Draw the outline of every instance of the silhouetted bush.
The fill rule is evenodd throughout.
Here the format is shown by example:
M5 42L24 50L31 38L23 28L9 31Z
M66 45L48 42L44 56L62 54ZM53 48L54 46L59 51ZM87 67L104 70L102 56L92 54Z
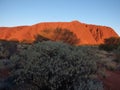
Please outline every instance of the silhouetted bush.
M48 41L49 39L40 35L36 35L38 36L35 36L35 41L32 43L36 43L44 41ZM47 32L47 31L46 30L46 32Z
M116 56L116 59L114 61L118 63L120 63L120 44L117 49L114 51Z
M80 41L81 40L77 38L76 34L75 34L68 29L56 28L54 31L54 39L56 40L57 39L64 42L65 43L67 43L73 45L78 44Z
M60 27L53 29L46 29L42 31L43 33L47 35L48 34L52 34L52 36L51 36L53 41L61 41L65 43L72 44L70 45L75 45L79 43L80 41L81 40L77 38L76 34L69 30L70 29L62 28L58 28Z
M16 77L15 82L19 87L19 85L30 84L34 86L38 88L36 90L40 89L38 90L103 90L103 88L102 83L95 78L92 77L95 76L97 72L97 68L96 61L94 61L98 58L92 53L91 53L89 49L86 49L86 47L77 47L68 45L60 42L55 42L48 41L44 42L38 43L32 45L25 49L20 51L20 53L15 55L11 57L11 61L13 61L16 65L17 63L18 69L13 70L13 76Z
M0 40L0 59L8 58L12 55L17 52L17 42L11 41Z
M104 40L104 44L99 45L99 48L107 51L111 51L115 49L117 49L120 44L120 38L116 37L112 37Z

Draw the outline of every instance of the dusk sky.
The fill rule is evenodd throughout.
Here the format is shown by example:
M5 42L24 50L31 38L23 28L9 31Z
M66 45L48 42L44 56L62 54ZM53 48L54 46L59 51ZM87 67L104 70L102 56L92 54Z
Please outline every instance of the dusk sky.
M15 26L26 25L30 25L42 22L53 22L64 21L68 22L70 21L77 20L84 23L100 25L112 27L120 36L120 0L0 0L0 27L5 26Z

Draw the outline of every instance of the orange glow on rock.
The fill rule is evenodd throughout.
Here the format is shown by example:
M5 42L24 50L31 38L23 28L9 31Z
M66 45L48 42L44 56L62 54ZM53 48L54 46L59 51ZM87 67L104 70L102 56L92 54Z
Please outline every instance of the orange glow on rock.
M40 23L30 26L26 26L10 27L0 27L0 39L7 40L13 40L21 42L25 41L29 43L33 42L35 40L35 36L40 35L41 35L52 40L53 40L53 37L50 36L53 34L44 34L42 31L42 30L49 29L51 30L57 28L65 28L76 34L76 35L80 40L79 45L86 45L84 44L91 45L100 44L104 42L104 39L111 37L118 37L118 36L114 30L112 28L104 26L91 25L89 24L81 23L77 21L74 21L70 22L50 22Z

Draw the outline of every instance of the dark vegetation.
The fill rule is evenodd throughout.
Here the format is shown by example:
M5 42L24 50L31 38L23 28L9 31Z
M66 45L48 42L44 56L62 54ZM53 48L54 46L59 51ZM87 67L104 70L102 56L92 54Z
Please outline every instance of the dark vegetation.
M28 46L29 47L25 50L22 50L19 54L11 56L11 60L12 62L18 65L14 68L12 75L17 78L14 80L15 82L18 86L22 84L31 84L35 87L41 90L96 90L96 89L100 90L104 87L102 87L102 83L95 77L97 72L97 65L95 61L95 57L90 57L94 55L91 53L90 53L89 49L86 49L86 47L81 47L71 46L63 43L47 41L47 42L36 43L36 44Z
M48 29L43 30L43 32L44 34L53 33L52 40L55 41L61 41L65 43L67 43L71 45L75 45L79 43L80 41L81 40L77 38L76 34L65 28L60 28L58 27L52 30L52 31Z
M17 52L17 43L19 42L15 42L13 41L9 42L4 40L0 40L0 59L4 59L5 58L9 59L11 55L12 55Z
M61 42L43 41L44 42L40 42L32 44L25 44L13 42L15 43L11 45L12 44L7 44L10 48L14 46L14 44L17 45L15 48L15 53L13 53L9 58L6 54L3 59L2 57L0 63L2 68L0 68L1 70L4 68L10 68L8 76L4 77L5 78L1 77L0 82L0 89L3 90L22 90L20 89L27 90L102 90L103 88L102 82L97 78L98 68L96 61L98 57L91 53L90 48L91 47L85 46L73 46ZM10 49L2 47L8 52L12 53ZM4 72L0 72L1 75ZM9 42L5 41L5 42L10 43L12 42Z
M113 49L117 58L116 59L112 61L106 60L102 60L98 53L100 53L97 46L72 46L76 44L71 41L75 39L70 38L70 40L66 39L67 38L71 36L67 35L66 38L58 37L64 42L55 42L51 41L46 38L39 36L36 37L36 41L32 44L20 43L16 42L0 41L0 90L103 90L103 86L102 82L98 79L97 75L101 76L105 74L104 71L106 69L112 70L115 70L118 65L113 69L113 66L110 64L114 62L119 62L120 58L119 55L120 50L120 46L118 44L118 48ZM63 31L60 30L60 32L64 36ZM5 71L9 73L6 76ZM104 49L101 46L100 47L100 49ZM65 43L69 43L70 44L65 44Z
M117 49L120 45L120 38L116 37L112 37L104 40L104 44L102 44L98 47L101 49L108 51L112 51Z
M36 43L44 41L49 41L49 39L40 35L36 35L38 36L35 36L35 41L32 43Z
M107 69L118 70L120 70L120 37L110 37L112 38L105 39L104 44L101 44L99 47L100 50L104 50L112 54L115 58L113 60L109 60L109 62L107 61L106 65Z
M99 49L105 50L110 52L114 52L117 58L117 62L120 62L120 37L110 37L112 38L105 39L104 44L101 44L99 47Z

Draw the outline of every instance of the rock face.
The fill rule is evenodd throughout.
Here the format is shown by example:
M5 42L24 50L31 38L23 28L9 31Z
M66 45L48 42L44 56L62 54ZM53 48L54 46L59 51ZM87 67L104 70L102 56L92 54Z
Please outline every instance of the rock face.
M79 41L78 45L86 45L84 44L90 45L99 44L103 43L105 38L114 37L118 37L117 33L111 28L110 27L102 26L93 25L82 23L81 23L78 21L74 21L70 22L50 22L40 23L30 26L25 26L9 27L0 27L0 39L6 40L10 40L22 42L24 41L29 42L33 42L35 40L35 36L38 35L40 35L46 38L48 38L52 40L54 40L53 35L53 34L52 30L56 28L61 28L70 30L70 32L72 32L76 35L79 40L80 38L80 43ZM46 30L46 31L45 33L44 30ZM47 30L48 30L50 31L47 32Z

